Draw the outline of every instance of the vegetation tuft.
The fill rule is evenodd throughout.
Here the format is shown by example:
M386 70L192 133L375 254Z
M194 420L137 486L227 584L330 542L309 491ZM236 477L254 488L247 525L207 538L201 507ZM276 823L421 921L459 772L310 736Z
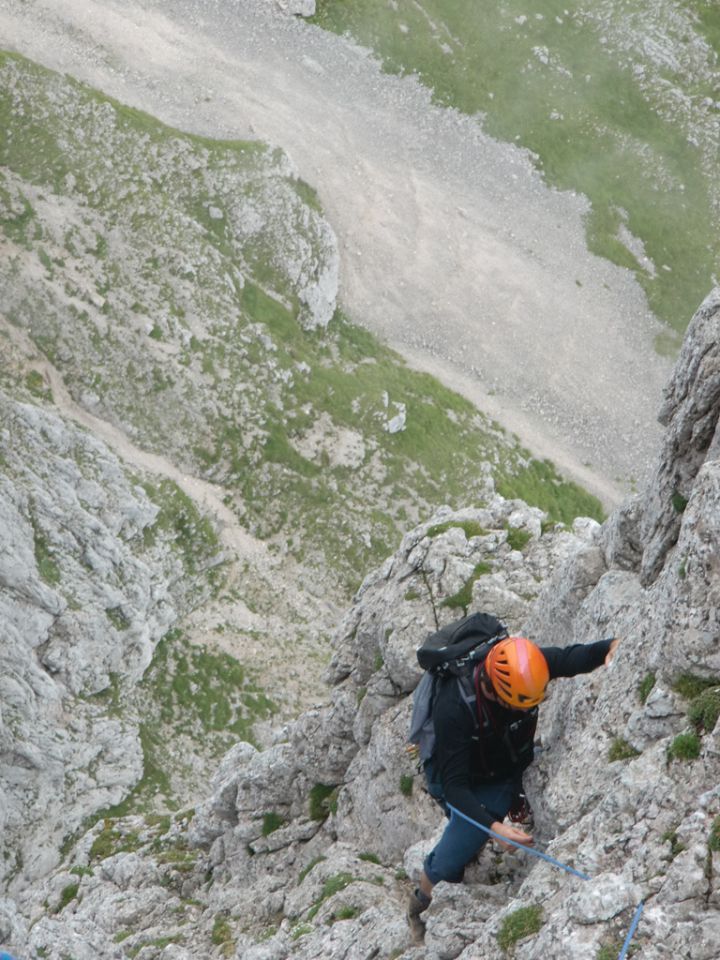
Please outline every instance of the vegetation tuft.
M414 776L404 774L400 776L399 787L401 794L406 797L410 797L412 795L414 782Z
M621 738L616 738L612 743L609 749L608 758L610 762L632 759L639 756L639 751L634 748L625 740Z
M667 755L669 762L675 759L685 761L690 761L699 758L700 750L700 739L696 732L687 732L677 736L669 746L667 750Z
M717 677L699 677L695 675L687 673L682 673L672 685L673 690L681 696L688 700L693 700L706 690L720 685Z
M696 696L688 706L688 717L698 733L712 733L720 716L720 685L705 690Z
M684 845L678 840L677 832L673 829L669 829L663 834L661 840L670 844L670 850L669 859L672 860L685 849Z
M142 485L149 497L160 509L153 524L144 529L145 546L154 546L160 536L166 538L181 554L185 567L189 574L194 574L201 568L217 559L219 544L217 535L210 520L200 514L194 503L172 480L165 479L155 483L144 481Z
M60 581L61 577L60 570L54 558L54 552L45 537L33 521L35 559L40 577L51 586L56 586Z
M262 836L268 836L285 825L286 819L279 814L273 811L267 813L263 816L262 831Z
M66 886L62 889L59 902L54 912L57 913L61 912L69 903L76 899L79 889L79 883L73 883Z
M337 813L337 805L338 787L335 785L327 785L320 783L316 783L311 789L309 795L309 813L310 819L318 821L324 821L332 813Z
M481 561L475 566L471 575L461 589L455 594L446 598L442 601L441 605L453 609L462 609L466 614L472 600L472 591L474 583L481 577L492 572L492 567L489 563Z
M648 673L641 681L638 687L638 693L641 703L644 704L647 700L647 699L655 685L656 681L656 677L654 673Z
M467 521L451 521L431 526L427 532L427 537L434 538L439 536L451 529L457 528L462 529L465 535L468 540L474 537L480 537L485 536L489 533L478 522L469 520Z
M323 902L343 890L356 879L350 874L346 872L342 872L326 879L322 889L318 898L309 910L306 919L310 920L314 918L318 912Z
M531 539L533 535L528 531L513 527L508 527L507 532L507 543L513 550L522 551Z
M535 934L543 927L543 910L538 904L530 906L523 907L507 915L503 920L497 939L500 947L507 952L517 941Z
M326 859L324 856L320 855L311 860L299 874L297 883L300 885L308 874L320 863Z
M708 845L711 852L720 852L720 816L714 818L708 842Z
M211 941L215 946L228 945L232 945L232 930L227 918L221 914L217 914L214 919L211 935Z
M380 865L381 862L379 857L375 854L370 852L363 852L358 855L358 859L366 862L370 862L375 864Z

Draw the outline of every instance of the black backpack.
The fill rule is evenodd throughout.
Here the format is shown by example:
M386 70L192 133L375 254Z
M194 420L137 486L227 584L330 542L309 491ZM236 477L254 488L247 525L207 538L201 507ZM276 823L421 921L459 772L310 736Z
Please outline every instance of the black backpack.
M427 636L417 653L418 663L425 671L414 693L412 714L408 741L417 746L421 763L429 760L434 751L435 737L432 714L436 685L440 678L453 676L457 677L461 693L477 724L475 697L472 683L468 682L476 665L482 662L493 645L509 635L504 624L492 615L484 613L475 613L452 623Z

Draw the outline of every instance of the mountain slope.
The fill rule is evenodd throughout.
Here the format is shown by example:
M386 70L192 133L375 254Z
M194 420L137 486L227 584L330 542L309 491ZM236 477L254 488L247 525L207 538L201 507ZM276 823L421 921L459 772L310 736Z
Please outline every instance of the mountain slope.
M592 521L577 522L574 531L542 531L542 514L489 493L485 509L445 510L406 536L397 552L368 577L336 635L330 704L306 712L263 752L238 742L220 763L209 798L196 810L163 820L134 818L101 823L77 845L65 869L0 912L7 940L54 957L159 957L234 956L248 960L296 958L516 958L565 957L603 960L618 954L639 901L645 909L633 941L636 958L710 960L717 950L720 825L718 722L720 681L717 636L720 373L720 291L713 292L692 321L666 398L666 442L647 492L624 505L601 527ZM526 779L539 846L590 876L586 882L528 858L484 853L461 887L440 884L429 912L425 947L411 947L403 912L408 883L443 823L403 750L413 689L419 675L413 652L423 632L451 619L463 588L471 609L492 608L540 642L586 642L611 632L623 638L612 667L556 684L541 712L541 753ZM683 504L672 490L681 476Z

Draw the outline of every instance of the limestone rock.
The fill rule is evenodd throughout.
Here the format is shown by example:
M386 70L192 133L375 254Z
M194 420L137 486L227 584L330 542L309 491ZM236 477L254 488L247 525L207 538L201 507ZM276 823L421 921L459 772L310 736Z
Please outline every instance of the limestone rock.
M659 418L666 430L658 464L645 496L642 536L644 548L642 563L642 580L646 585L656 578L679 535L683 511L691 495L698 472L704 463L717 458L720 448L717 425L720 414L720 289L715 289L705 300L692 319L671 379L665 391L664 403Z
M113 716L93 697L110 686L114 677L137 682L150 661L154 647L177 616L186 586L183 569L170 549L160 543L145 551L142 531L154 523L158 509L108 449L87 434L40 407L16 403L0 393L0 435L4 465L0 503L3 529L3 550L0 565L0 617L6 627L1 659L0 781L2 785L5 856L0 861L0 875L22 882L41 876L57 862L59 846L92 812L119 802L142 776L142 757L137 728Z
M314 16L316 9L316 5L315 0L275 0L279 8L284 12L291 15L306 17Z

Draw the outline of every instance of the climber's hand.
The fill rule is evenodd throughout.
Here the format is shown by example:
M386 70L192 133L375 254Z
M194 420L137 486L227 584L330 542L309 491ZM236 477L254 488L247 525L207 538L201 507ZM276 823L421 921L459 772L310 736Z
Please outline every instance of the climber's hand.
M495 834L513 841L519 844L528 846L533 844L533 837L520 828L507 824L501 823L496 821L492 823L491 828ZM492 838L504 849L509 850L514 850L513 844L505 843L496 837Z
M611 644L605 659L605 665L609 665L611 663L618 645L620 642L620 638L615 638L611 640Z

